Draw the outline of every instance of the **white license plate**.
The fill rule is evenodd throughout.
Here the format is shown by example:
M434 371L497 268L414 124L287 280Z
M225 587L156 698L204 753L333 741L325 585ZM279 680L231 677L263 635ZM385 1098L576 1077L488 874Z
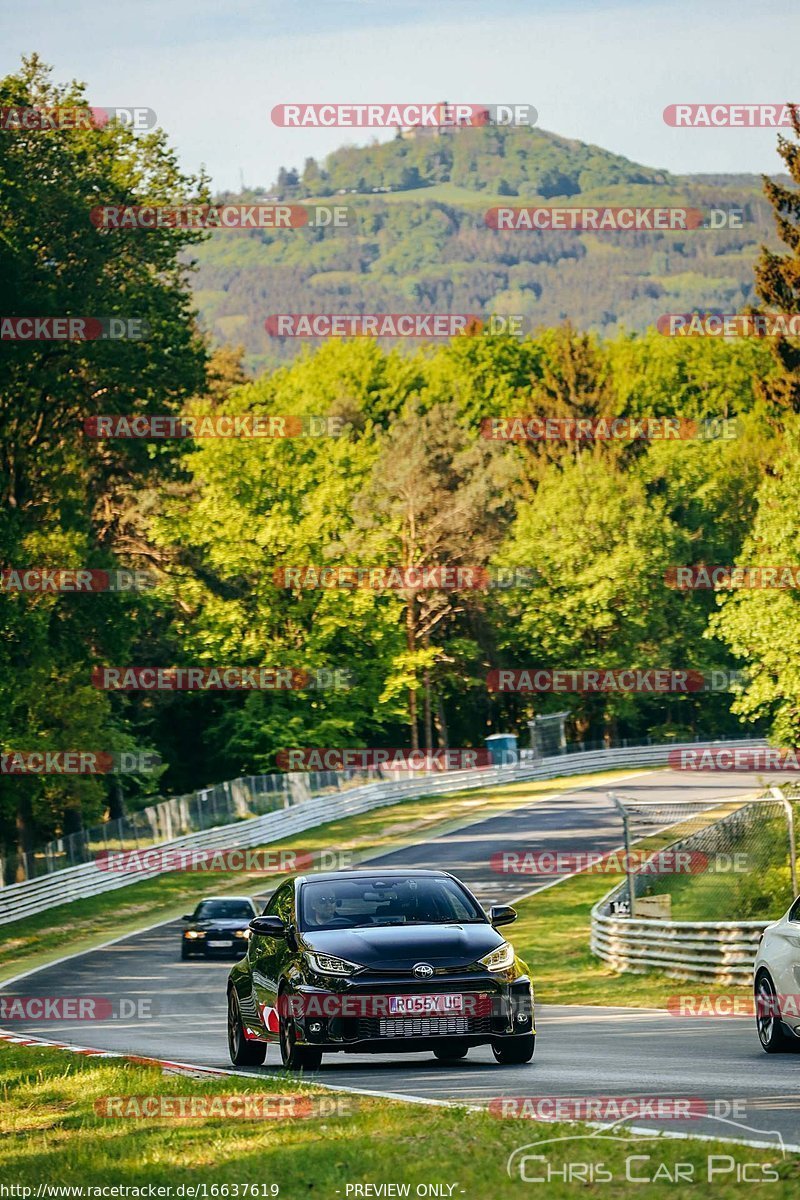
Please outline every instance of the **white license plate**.
M393 1014L408 1015L451 1014L464 1012L463 995L407 995L389 997L389 1012Z
M208 940L207 945L212 948L229 948L233 946L233 940Z

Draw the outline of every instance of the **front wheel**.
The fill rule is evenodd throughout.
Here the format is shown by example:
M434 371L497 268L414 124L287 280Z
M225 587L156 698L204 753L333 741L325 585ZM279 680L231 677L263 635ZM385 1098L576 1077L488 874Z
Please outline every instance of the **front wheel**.
M282 1063L287 1070L304 1070L311 1071L316 1070L320 1067L322 1059L322 1049L316 1047L298 1046L296 1040L294 1021L284 1019L282 1014L279 1018L279 1038Z
M263 1064L266 1056L267 1047L264 1042L245 1039L238 999L235 989L229 992L228 1007L228 1034L229 1054L232 1063L237 1066L255 1066Z
M766 1053L780 1053L793 1051L798 1044L786 1034L781 1024L779 1004L771 978L765 973L760 975L756 981L755 988L756 1024L761 1046Z
M434 1048L434 1054L437 1059L444 1062L460 1060L466 1057L469 1049L468 1045L455 1042L445 1046Z
M502 1065L523 1064L530 1062L534 1055L535 1045L535 1034L519 1035L498 1039L492 1043L492 1051L497 1062Z

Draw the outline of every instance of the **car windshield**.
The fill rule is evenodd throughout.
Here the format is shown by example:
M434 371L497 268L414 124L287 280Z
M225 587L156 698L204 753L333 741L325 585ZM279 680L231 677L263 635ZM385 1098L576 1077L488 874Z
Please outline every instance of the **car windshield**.
M253 917L254 911L248 901L219 899L221 900L209 900L201 903L197 908L195 914L195 919L199 920L218 919L241 919L248 920Z
M455 881L448 878L414 876L390 878L377 877L354 880L309 881L302 886L300 898L300 927L304 930L406 925L412 924L483 923L488 919L477 904Z

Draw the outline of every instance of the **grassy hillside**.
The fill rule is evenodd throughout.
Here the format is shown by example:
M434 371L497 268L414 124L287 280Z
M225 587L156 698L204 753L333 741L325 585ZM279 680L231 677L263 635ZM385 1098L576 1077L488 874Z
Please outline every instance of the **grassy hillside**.
M697 308L735 310L754 300L751 267L759 244L773 238L772 222L757 176L678 176L638 165L604 150L533 129L475 129L435 138L429 137L339 149L321 166L308 159L303 173L282 170L279 184L225 200L277 197L297 203L308 199L352 205L356 219L353 228L285 231L217 232L198 250L195 294L202 322L217 341L242 342L253 370L293 358L304 341L270 338L263 327L267 315L284 312L460 312L522 314L536 327L571 320L576 326L612 336L620 330L642 330L662 313ZM498 204L679 206L740 211L740 227L669 232L498 231L485 226L485 210Z

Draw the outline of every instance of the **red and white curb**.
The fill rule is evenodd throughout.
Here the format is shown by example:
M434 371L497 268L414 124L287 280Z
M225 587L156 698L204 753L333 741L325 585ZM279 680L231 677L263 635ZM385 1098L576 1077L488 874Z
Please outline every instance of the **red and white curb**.
M230 1072L216 1068L187 1064L126 1053L85 1047L52 1039L19 1035L0 1030L0 1041L27 1047L35 1047L42 1046L64 1050L76 1054L98 1058L115 1059L122 1059L128 1062L151 1066L160 1066L165 1074L177 1074L203 1078L207 1076L227 1076Z

